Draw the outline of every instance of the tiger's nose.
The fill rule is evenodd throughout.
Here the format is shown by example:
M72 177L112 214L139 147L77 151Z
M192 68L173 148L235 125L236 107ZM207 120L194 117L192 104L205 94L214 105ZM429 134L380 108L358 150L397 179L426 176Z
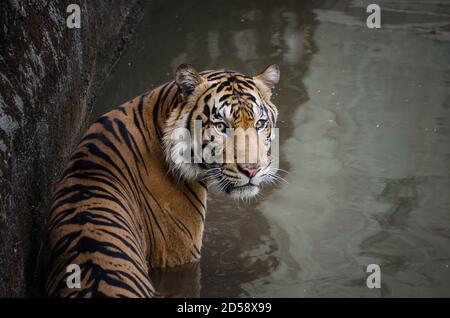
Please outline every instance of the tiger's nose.
M250 178L255 176L261 169L260 165L255 163L251 163L253 164L238 164L237 166L240 172L241 172Z

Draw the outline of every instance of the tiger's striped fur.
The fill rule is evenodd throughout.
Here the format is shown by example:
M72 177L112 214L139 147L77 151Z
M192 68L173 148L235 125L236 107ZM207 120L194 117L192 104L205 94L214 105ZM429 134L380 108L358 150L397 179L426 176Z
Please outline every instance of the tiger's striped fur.
M211 124L210 119L214 105L221 99L230 101L227 105L238 126L243 124L252 126L255 119L252 109L257 106L265 111L269 128L274 127L276 119L276 109L270 102L270 90L278 80L278 67L271 66L259 76L252 78L230 71L209 71L198 73L190 66L182 65L177 71L176 80L165 84L105 114L92 124L75 150L61 179L57 185L48 222L47 238L44 246L45 288L48 295L54 297L153 297L155 292L148 274L149 268L173 266L199 261L205 217L208 179L202 180L210 168L201 165L175 166L167 161L172 150L167 137L177 125L182 124L190 128L192 119L201 118L205 125ZM71 264L78 264L81 269L81 288L68 288L66 281L69 275L66 267ZM239 174L239 167L223 164L222 168ZM204 103L208 95L213 104ZM225 189L230 193L234 181Z

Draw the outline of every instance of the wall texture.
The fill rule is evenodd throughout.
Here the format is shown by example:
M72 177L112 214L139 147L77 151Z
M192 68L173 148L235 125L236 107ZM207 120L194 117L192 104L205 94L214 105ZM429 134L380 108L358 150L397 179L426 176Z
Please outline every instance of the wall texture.
M17 297L35 295L36 263L45 216L48 211L52 189L63 168L68 155L85 128L96 92L102 80L108 75L141 16L141 4L139 0L92 1L68 0L52 1L48 0L2 0L0 6L0 200L0 297ZM71 3L78 3L81 8L81 29L68 29L66 25L66 7Z

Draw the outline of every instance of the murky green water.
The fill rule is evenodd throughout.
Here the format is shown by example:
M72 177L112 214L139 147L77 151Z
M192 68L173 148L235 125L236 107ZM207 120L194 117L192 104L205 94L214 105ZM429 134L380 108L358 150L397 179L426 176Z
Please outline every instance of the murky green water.
M199 69L229 68L253 75L271 63L279 63L282 75L275 99L280 111L281 167L289 172L281 175L288 181L264 192L264 198L251 204L237 203L226 198L211 196L208 205L206 233L201 263L168 271L155 271L152 276L159 288L177 295L213 297L244 296L291 297L395 297L450 296L450 84L450 3L445 1L377 1L382 9L382 28L374 31L366 27L366 1L155 1L145 9L146 14L133 45L124 53L98 101L94 117L172 78L174 69L182 62L191 63ZM382 289L366 288L366 266L371 263L380 264Z

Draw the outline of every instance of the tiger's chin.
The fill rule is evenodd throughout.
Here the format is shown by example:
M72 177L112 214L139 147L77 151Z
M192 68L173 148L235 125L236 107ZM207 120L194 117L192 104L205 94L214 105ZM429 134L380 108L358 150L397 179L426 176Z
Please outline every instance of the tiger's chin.
M246 184L248 185L236 186L232 186L224 190L225 193L235 199L246 199L254 197L258 194L260 190L260 186L252 184Z

